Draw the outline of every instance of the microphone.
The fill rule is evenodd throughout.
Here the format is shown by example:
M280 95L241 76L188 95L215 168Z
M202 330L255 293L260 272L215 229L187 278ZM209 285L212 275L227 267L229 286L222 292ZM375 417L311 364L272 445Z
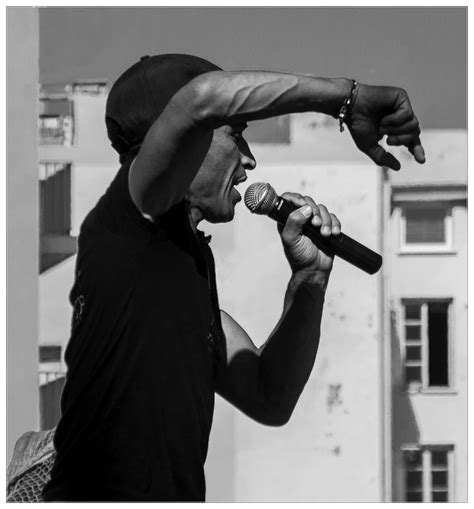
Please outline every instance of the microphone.
M309 224L305 224L303 228L304 233L313 241L315 245L329 255L335 255L350 263L369 274L374 274L380 269L383 259L380 255L348 236L342 233L336 236L323 237L320 232L319 227ZM267 215L279 223L284 224L291 212L299 208L292 203L278 196L270 184L266 183L253 183L246 189L244 200L245 204L252 213Z

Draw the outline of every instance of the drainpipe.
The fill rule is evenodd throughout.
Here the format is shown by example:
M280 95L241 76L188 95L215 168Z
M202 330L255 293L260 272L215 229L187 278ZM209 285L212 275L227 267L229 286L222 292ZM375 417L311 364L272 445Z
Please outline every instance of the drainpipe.
M391 361L390 316L388 304L388 290L391 256L388 248L389 244L387 227L389 223L390 205L390 191L389 168L382 167L379 179L379 230L380 234L379 243L379 248L384 260L379 277L379 302L381 342L379 363L381 386L380 396L381 422L381 491L383 502L391 502L392 498L391 467L392 456L391 445L391 423L392 419L391 410Z

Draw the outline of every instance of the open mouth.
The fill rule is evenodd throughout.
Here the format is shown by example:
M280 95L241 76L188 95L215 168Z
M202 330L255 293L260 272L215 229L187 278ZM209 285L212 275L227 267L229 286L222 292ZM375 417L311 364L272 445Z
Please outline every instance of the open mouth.
M233 182L233 186L235 187L244 182L247 180L247 176L245 175L240 177L234 178Z
M231 188L235 195L235 197L237 201L241 201L242 197L242 196L236 187L247 180L247 177L248 176L245 175L234 178L232 182L232 188Z

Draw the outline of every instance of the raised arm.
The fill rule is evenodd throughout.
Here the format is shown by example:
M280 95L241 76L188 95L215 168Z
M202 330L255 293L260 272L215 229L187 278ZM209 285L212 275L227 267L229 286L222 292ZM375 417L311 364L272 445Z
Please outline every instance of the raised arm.
M173 97L148 132L131 169L129 185L132 198L142 213L157 216L182 199L204 159L212 139L213 130L223 125L251 121L291 113L310 111L320 112L336 117L345 99L350 94L352 81L344 78L329 79L306 76L258 71L236 72L213 71L199 76L180 89ZM378 145L383 127L384 134L393 135L392 141L406 146L412 151L419 162L424 162L420 141L418 122L412 110L406 94L402 89L390 87L375 87L359 84L354 97L353 110L354 125L350 125L350 131L358 147L378 164L384 164L397 169L396 159L387 157L385 151Z
M234 72L214 71L197 77L178 91L152 126L146 136L130 173L130 189L132 198L141 211L152 216L157 216L182 199L205 157L211 141L213 130L222 125L271 117L287 113L313 110L336 115L345 97L350 92L350 81L343 79L332 80L285 74L262 72Z

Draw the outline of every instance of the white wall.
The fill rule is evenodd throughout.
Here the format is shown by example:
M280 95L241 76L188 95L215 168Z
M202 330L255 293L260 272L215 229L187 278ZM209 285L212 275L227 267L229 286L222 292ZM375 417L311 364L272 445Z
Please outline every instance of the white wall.
M315 368L289 424L281 428L268 428L255 423L222 401L218 401L207 464L208 482L208 500L248 502L293 501L317 502L324 501L380 501L382 497L381 464L382 460L380 394L380 371L381 323L379 311L379 275L370 276L338 259L330 281L323 318L322 337ZM269 218L251 215L241 204L233 223L224 225L206 225L203 229L214 234L212 244L216 256L220 304L240 322L258 345L262 344L279 318L289 273L274 223ZM256 181L270 182L279 193L290 190L310 195L326 205L340 217L345 232L377 251L380 242L378 197L380 170L369 164L341 162L320 163L317 146L306 145L307 159L302 162L298 144L308 133L305 124L290 147L279 147L280 163L266 163L275 151L274 147L255 147L254 153L261 162L246 184ZM222 488L230 473L236 476L227 494ZM338 397L331 403L330 386L340 386ZM328 140L339 141L333 135L326 133ZM220 453L224 449L227 454L224 462Z
M26 431L38 430L38 351L37 344L38 322L38 170L37 161L37 94L38 72L38 11L33 8L11 8L7 8L7 220L7 437L7 462L9 462L15 441Z

